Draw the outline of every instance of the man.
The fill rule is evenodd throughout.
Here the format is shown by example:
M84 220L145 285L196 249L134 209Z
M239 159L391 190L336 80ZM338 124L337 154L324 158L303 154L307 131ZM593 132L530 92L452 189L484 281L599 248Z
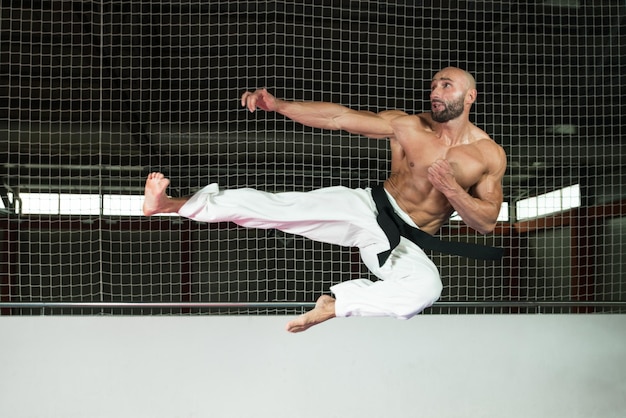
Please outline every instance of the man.
M506 167L506 153L486 133L472 124L469 119L470 109L477 96L474 78L461 68L448 67L438 72L431 81L431 112L413 115L397 110L375 113L350 109L333 103L284 101L277 99L264 89L243 93L240 103L251 112L258 109L279 113L303 125L322 129L341 130L371 138L389 139L391 149L391 173L382 188L352 189L341 187L324 188L309 192L267 193L251 189L219 190L216 184L209 185L191 197L171 198L164 194L169 182L161 173L151 173L146 180L144 212L147 216L157 213L176 213L199 221L212 222L230 221L246 227L271 228L339 245L358 247L363 261L380 280L375 282L365 279L350 280L331 287L334 297L323 295L317 300L315 308L286 324L289 332L298 332L337 316L388 316L407 319L432 305L440 296L442 286L438 270L420 247L420 233L431 239L455 210L468 226L483 234L494 229L503 199L502 182Z

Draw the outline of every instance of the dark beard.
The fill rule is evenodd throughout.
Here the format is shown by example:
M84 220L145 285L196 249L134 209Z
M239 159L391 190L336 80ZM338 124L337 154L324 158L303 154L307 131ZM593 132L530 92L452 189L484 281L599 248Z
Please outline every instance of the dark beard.
M448 103L445 103L445 109L439 112L431 112L433 120L440 123L444 123L454 119L458 117L463 113L464 107L463 99L462 98L457 101Z

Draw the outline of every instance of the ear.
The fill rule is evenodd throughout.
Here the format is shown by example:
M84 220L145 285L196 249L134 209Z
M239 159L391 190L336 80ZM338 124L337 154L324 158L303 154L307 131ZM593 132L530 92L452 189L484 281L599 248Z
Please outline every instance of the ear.
M477 97L477 90L475 89L469 89L467 93L466 94L466 103L469 104L473 104L475 101Z

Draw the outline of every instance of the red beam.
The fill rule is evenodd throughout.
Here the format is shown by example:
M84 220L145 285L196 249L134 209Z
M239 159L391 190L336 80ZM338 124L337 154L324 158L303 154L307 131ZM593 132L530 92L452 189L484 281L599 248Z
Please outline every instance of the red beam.
M570 226L575 223L580 216L579 209L577 208L554 215L532 220L517 222L513 224L513 228L520 233L526 233L549 229L553 229L559 227ZM585 209L585 216L603 219L609 219L617 217L626 217L626 200L622 200L618 202L614 202L602 205L593 206Z
M581 209L576 218L577 222L571 226L571 299L576 300L587 301L592 300L595 293L595 249L597 224L605 220L589 214L594 212L593 208L590 210ZM579 308L576 312L590 312L589 308Z
M517 222L513 224L513 228L519 233L522 234L563 227L571 225L575 210L571 210L552 216L547 216L547 217Z
M16 231L5 230L6 238L0 242L0 296L0 300L4 302L11 302L15 291L14 283L15 273L17 266L16 262L18 250L18 243ZM0 310L0 315L11 315L11 308L4 308Z

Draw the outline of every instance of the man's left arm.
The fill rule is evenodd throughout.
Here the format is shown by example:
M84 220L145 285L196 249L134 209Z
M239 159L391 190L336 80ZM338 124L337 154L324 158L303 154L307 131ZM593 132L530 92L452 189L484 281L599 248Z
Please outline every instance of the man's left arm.
M501 147L496 146L497 150L491 158L487 171L477 184L472 187L470 192L466 192L455 180L453 171L449 164L446 160L439 160L430 167L428 173L429 179L435 188L442 192L459 215L467 225L482 234L490 233L495 227L503 199L502 181L506 168L506 156Z

